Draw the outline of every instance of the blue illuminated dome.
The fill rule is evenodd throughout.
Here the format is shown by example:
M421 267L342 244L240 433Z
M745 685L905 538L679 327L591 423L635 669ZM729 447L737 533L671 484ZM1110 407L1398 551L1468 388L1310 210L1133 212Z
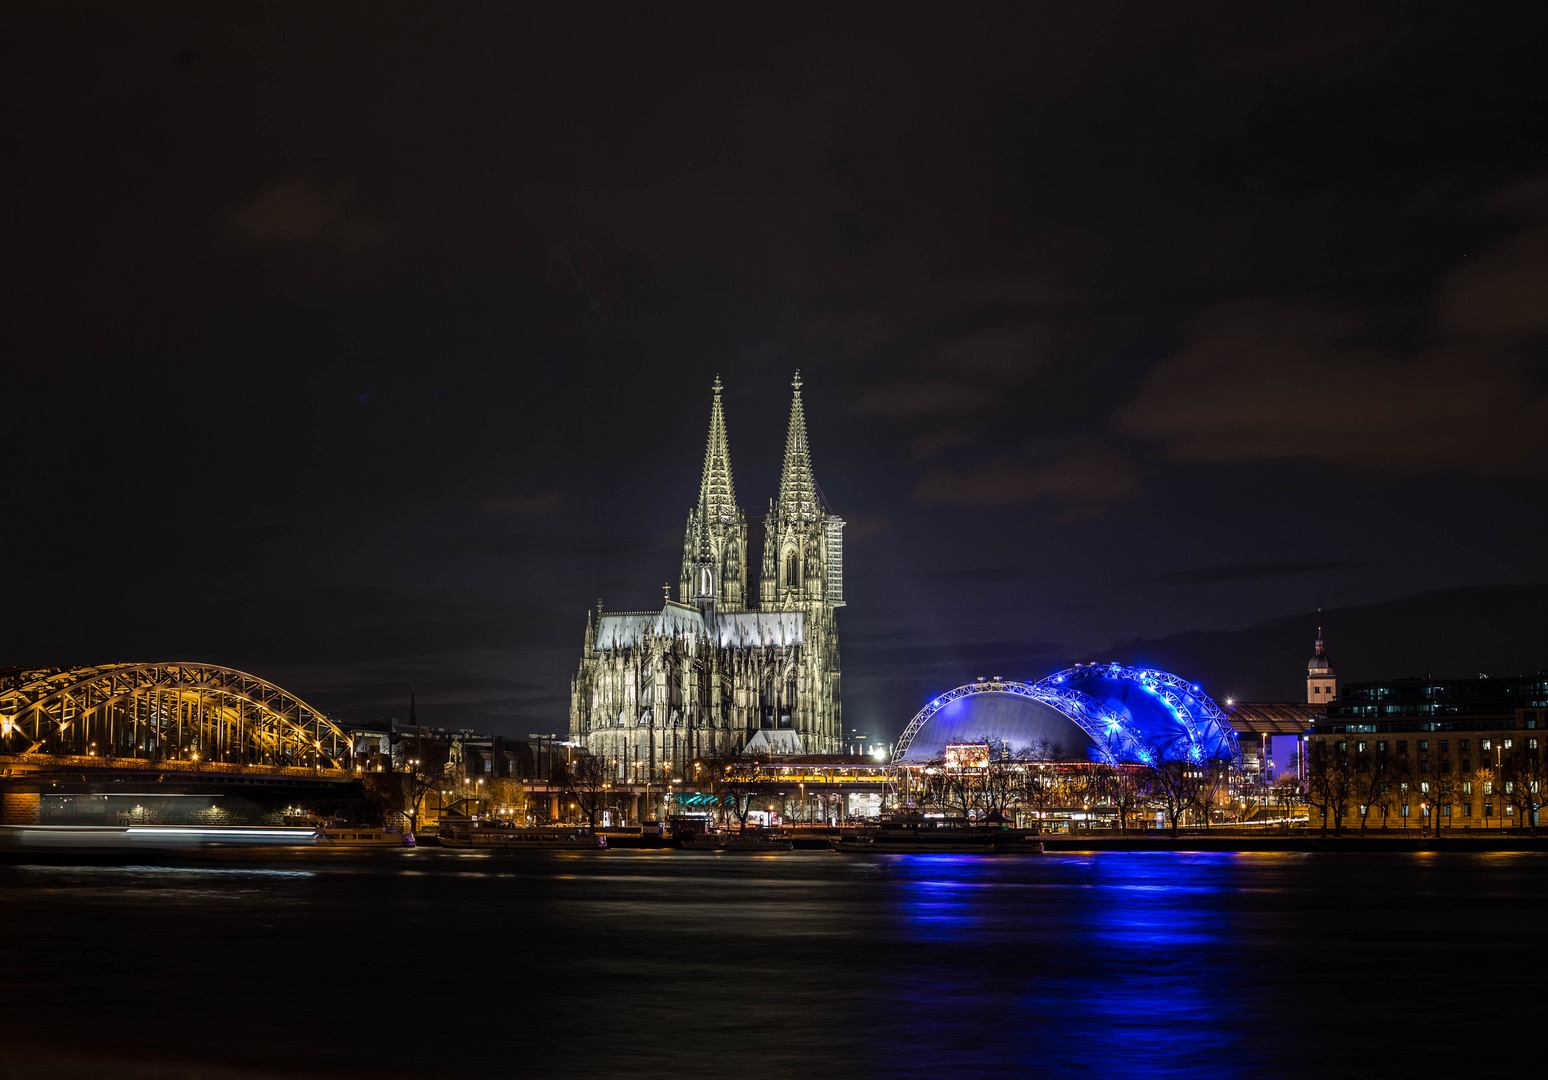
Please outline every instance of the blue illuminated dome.
M937 697L915 716L897 746L897 760L920 763L940 757L947 744L1001 740L1017 751L1057 748L1057 757L1131 763L1180 758L1201 761L1238 758L1237 740L1221 710L1199 687L1166 672L1115 664L1090 664L1066 669L1035 683L995 680L969 684Z

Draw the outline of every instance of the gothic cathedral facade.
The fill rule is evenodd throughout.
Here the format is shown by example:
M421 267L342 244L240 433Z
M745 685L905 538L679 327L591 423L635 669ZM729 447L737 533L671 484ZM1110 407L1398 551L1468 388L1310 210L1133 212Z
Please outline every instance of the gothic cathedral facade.
M661 780L695 760L735 751L775 754L837 754L842 742L837 609L843 606L842 521L829 507L814 476L797 373L778 497L770 502L764 528L761 570L755 582L748 577L748 520L736 501L718 376L715 381L708 441L698 502L687 517L678 600L667 600L660 612L589 612L582 659L571 688L570 732L619 779Z

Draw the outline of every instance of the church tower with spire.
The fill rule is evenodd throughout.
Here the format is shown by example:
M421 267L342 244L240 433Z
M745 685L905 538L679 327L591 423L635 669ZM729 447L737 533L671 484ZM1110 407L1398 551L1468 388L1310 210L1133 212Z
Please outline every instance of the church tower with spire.
M1329 659L1326 654L1322 628L1318 627L1317 636L1314 645L1314 656L1308 661L1307 687L1308 703L1316 705L1326 705L1337 697L1337 680Z
M802 381L798 371L793 379L793 396L778 497L770 503L766 519L759 605L766 611L798 611L804 613L805 651L794 699L800 703L791 725L806 739L822 747L839 745L842 734L839 686L840 669L836 625L836 609L843 606L842 557L843 519L833 513L814 477L801 393Z
M717 374L713 386L713 402L698 504L690 511L685 532L684 554L680 582L680 603L725 613L746 610L749 598L746 593L747 561L747 522L736 502L722 402L722 382Z

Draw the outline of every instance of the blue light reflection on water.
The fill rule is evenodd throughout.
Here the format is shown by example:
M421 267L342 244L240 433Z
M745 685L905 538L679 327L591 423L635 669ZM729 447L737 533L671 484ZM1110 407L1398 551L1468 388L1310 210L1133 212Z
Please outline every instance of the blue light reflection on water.
M1540 899L1548 893L1548 855L1051 854L1039 857L841 856L831 852L693 853L663 851L547 852L496 857L429 848L398 853L220 851L162 866L104 868L0 863L0 905L7 913L4 1054L33 1053L44 1076L62 1054L94 1053L102 1076L133 1072L118 1059L160 1061L178 1075L212 1074L212 1062L291 1073L415 1078L455 1073L464 1080L512 1076L611 1075L668 1080L734 1071L741 1077L943 1078L964 1075L1083 1077L1385 1076L1396 1048L1422 1047L1428 1072L1470 1077L1479 1063L1477 1032L1499 1033L1489 1058L1540 1023L1540 961L1548 952ZM1445 999L1442 1023L1414 991L1455 970L1480 987ZM449 1036L403 994L421 1002L476 1000L476 1010ZM148 1024L144 1008L124 1008L124 986L179 1022ZM303 1022L271 1023L277 1002L297 1002ZM320 1022L304 1008L318 1000L348 1022ZM450 963L459 941L477 944Z
M1235 946L1226 896L1235 890L1233 855L1072 856L1026 860L981 859L970 856L913 857L898 862L898 934L914 960L890 1028L899 1059L920 1075L972 1066L1054 1076L1115 1076L1159 1078L1261 1076L1269 1072L1261 1044L1251 1041L1252 981Z

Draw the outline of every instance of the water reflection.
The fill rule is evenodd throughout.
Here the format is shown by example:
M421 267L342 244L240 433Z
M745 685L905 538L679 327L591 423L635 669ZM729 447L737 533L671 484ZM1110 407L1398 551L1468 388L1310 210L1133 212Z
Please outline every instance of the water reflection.
M1471 1076L1468 1047L1430 1044L1435 1023L1405 990L1445 970L1486 975L1490 992L1449 998L1445 1022L1456 1030L1535 1031L1548 935L1537 900L1548 891L1548 858L1054 854L1039 857L847 856L812 851L743 859L642 851L468 859L429 848L386 856L217 854L164 867L0 866L0 902L10 927L0 1005L7 1024L0 1065L22 1035L38 1056L76 1052L165 1063L174 1075L214 1074L213 1064L315 1074L475 1078L531 1075L917 1077L994 1076L1219 1078L1317 1074L1306 1064L1336 1062L1339 1075L1386 1075L1391 1045L1424 1045L1435 1072ZM125 1007L124 988L176 1024L146 1022L147 1007Z
M1252 1046L1242 1003L1243 981L1224 895L1235 890L1233 856L1146 855L999 860L945 857L952 865L932 866L919 857L898 861L899 933L914 956L891 1035L911 1074L948 1073L966 1064L1053 1076L1114 1076L1162 1078L1264 1076L1265 1063Z

